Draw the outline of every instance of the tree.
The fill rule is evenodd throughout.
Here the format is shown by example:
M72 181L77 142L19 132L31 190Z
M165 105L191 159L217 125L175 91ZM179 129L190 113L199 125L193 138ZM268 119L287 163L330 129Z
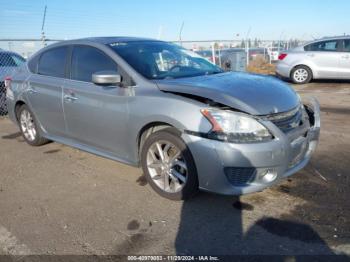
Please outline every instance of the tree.
M243 48L245 47L245 42L246 41L242 40L240 47Z
M255 38L254 41L254 47L259 47L259 42L257 38Z

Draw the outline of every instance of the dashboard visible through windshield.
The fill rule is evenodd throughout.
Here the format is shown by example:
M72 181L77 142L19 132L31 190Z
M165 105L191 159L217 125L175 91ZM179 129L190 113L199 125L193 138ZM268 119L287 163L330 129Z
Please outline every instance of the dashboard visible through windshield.
M223 72L223 70L218 67L197 54L172 43L152 41L138 41L136 42L122 42L107 44L111 48L139 73L148 79L168 79L188 77L192 77L196 76L214 74Z

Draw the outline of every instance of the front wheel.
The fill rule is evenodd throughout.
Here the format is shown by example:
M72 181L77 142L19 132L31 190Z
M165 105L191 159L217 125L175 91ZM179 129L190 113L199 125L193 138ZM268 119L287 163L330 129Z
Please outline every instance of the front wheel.
M189 198L198 192L198 179L195 164L192 155L184 141L179 137L175 129L169 128L154 133L150 135L143 146L141 154L141 160L142 168L148 182L151 186L159 195L172 200L184 200Z
M312 78L312 71L306 66L301 65L294 68L291 73L291 80L296 84L305 84L310 82Z

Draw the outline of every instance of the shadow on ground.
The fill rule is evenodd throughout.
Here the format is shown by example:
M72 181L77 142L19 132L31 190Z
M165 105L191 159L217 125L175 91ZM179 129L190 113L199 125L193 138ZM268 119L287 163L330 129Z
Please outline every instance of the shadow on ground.
M285 219L276 219L267 215L243 231L242 212L253 212L254 206L246 203L242 203L238 197L226 197L202 193L195 198L189 201L184 202L181 215L181 219L175 245L177 254L181 255L198 254L214 254L218 255L239 254L311 254L315 255L324 254L333 254L331 250L314 229L308 225L303 223L299 223Z

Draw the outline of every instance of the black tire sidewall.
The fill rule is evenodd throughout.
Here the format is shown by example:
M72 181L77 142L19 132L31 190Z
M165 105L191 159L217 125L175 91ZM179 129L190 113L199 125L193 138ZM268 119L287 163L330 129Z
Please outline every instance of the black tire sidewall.
M312 79L313 75L312 77L312 72L310 68L306 66L298 66L294 68L291 73L291 79L294 84L305 84L309 83ZM301 82L296 81L294 77L294 74L296 70L298 70L299 69L305 69L308 73L308 77L305 81Z
M143 145L141 153L141 163L144 174L148 182L153 189L161 196L171 200L185 200L190 198L195 195L198 191L198 179L197 172L194 160L192 155L189 149L185 143L176 133L176 131L170 128L158 131L150 135ZM173 144L177 147L182 151L182 155L185 160L187 167L187 180L185 185L180 192L173 193L169 193L164 191L155 184L148 171L146 160L149 147L155 142L161 140L168 141Z

